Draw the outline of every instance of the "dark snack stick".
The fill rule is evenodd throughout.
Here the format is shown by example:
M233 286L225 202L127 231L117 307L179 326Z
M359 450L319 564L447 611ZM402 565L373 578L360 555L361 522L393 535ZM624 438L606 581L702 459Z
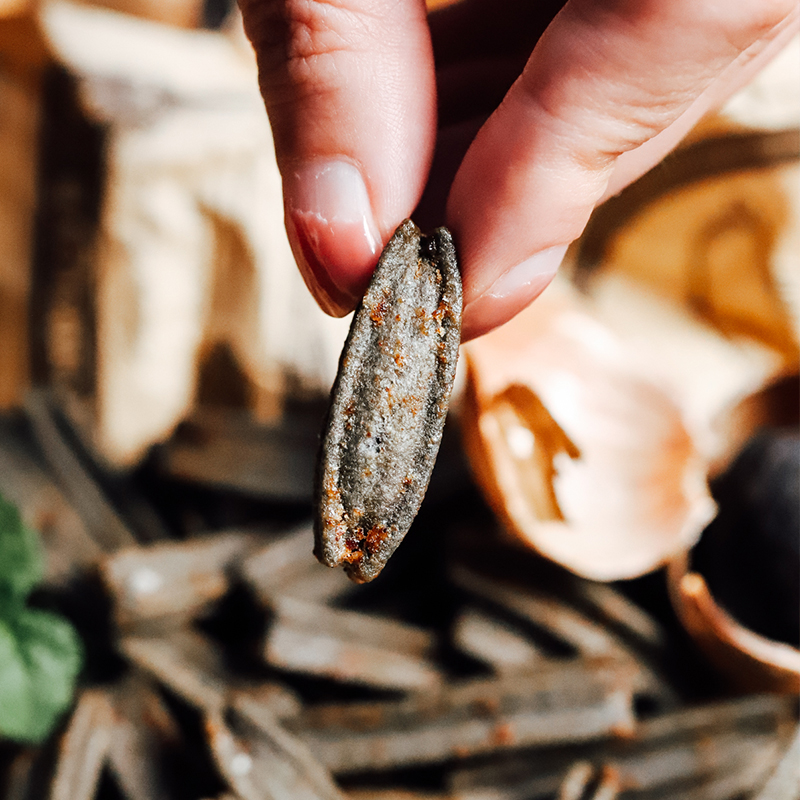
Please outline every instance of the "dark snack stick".
M399 227L383 251L366 294L358 306L342 354L317 467L315 534L315 555L327 566L342 565L355 582L366 582L377 576L409 529L423 499L438 452L454 378L460 341L462 301L461 283L450 231L442 227L425 237L409 219Z

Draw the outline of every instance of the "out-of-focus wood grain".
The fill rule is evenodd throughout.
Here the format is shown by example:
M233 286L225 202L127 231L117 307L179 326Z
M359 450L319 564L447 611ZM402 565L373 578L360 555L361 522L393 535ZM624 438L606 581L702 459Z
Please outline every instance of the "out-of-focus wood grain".
M203 4L202 0L92 0L90 4L139 17L183 28L197 28L202 22Z
M36 201L37 151L41 96L41 75L48 58L43 39L31 14L29 0L0 0L0 377L0 409L18 404L28 383L28 312L33 225Z
M6 408L18 403L28 381L28 332L27 317L32 241L32 229L36 196L36 146L39 115L37 87L3 72L0 66L0 198L0 377L0 408Z
M47 49L34 17L31 13L26 13L25 6L31 3L17 2L18 8L14 13L9 5L4 9L0 0L0 74L13 75L17 80L21 78L36 84L42 69L48 60ZM12 1L11 6L15 5Z
M28 8L30 4L29 0L0 0L0 18L19 15L24 12Z
M797 348L790 315L781 297L780 288L783 276L773 257L786 231L792 225L790 201L783 181L792 180L784 168L748 172L708 179L661 200L653 208L642 211L613 245L609 260L610 267L644 284L657 293L690 307L694 313L727 335L745 335L763 342L796 362Z
M220 32L179 30L128 16L64 1L46 5L40 18L49 43L60 62L77 76L85 114L107 125L105 188L95 262L96 349L94 446L111 462L131 463L154 442L166 438L194 407L235 409L274 422L287 396L327 392L332 381L348 322L328 318L316 307L295 267L283 225L281 184L251 51ZM209 361L227 362L233 390L225 402L205 402Z
M183 28L191 28L198 27L202 21L203 4L201 0L90 0L87 4L94 5ZM30 0L0 0L0 18L19 17L31 13L35 4Z

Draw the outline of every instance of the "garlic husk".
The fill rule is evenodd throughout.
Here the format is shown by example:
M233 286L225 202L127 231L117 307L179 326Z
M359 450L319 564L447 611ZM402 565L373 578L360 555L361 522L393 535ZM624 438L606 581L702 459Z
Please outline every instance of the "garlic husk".
M671 564L668 570L668 579L672 603L683 625L701 650L718 671L725 675L735 687L744 691L792 693L800 693L800 650L785 643L769 639L743 626L718 604L712 595L705 580L699 573L689 571L686 557L681 557Z
M553 285L535 304L504 326L464 347L470 373L463 411L465 441L477 478L492 505L513 533L542 554L577 573L598 581L635 577L652 570L690 548L716 511L706 483L708 460L697 447L675 399L655 379L640 372L628 345L596 319L568 286Z
M592 312L626 342L637 369L666 386L681 408L684 419L697 445L710 460L710 474L715 475L722 471L744 442L764 420L763 414L745 413L744 409L752 404L747 398L757 398L765 388L784 379L793 369L781 353L756 340L746 337L725 335L706 320L699 319L688 307L665 298L643 284L612 271L598 275L592 285L590 299Z

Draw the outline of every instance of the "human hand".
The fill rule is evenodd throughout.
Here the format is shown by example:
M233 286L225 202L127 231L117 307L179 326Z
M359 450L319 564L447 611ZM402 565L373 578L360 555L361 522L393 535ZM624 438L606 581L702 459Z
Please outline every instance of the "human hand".
M798 30L800 7L792 0L515 0L466 0L427 16L424 0L240 0L246 29L257 53L261 87L274 133L276 153L283 180L287 232L303 277L322 308L338 316L352 309L364 290L382 247L402 220L412 215L423 228L447 223L456 240L464 287L464 340L503 324L530 303L550 282L569 243L580 235L594 207L657 164L700 118L748 81Z

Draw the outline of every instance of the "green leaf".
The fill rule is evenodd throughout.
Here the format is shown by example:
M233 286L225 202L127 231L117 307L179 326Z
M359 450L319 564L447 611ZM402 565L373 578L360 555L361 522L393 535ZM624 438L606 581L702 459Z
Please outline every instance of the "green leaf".
M24 664L19 654L16 638L8 626L0 619L0 734L12 738L24 738L31 715L29 683Z
M76 633L67 621L49 612L26 608L26 599L43 575L43 556L37 534L24 525L16 508L0 496L0 736L31 742L39 742L45 739L60 717L71 704L76 680L82 664L82 648Z
M0 621L0 735L27 742L41 742L46 738L61 716L71 705L76 680L82 664L82 649L75 631L67 621L47 611L24 609L15 620Z
M31 591L42 579L44 567L42 553L37 534L24 524L16 508L0 495L0 611L2 611L3 599L7 602L24 600Z

